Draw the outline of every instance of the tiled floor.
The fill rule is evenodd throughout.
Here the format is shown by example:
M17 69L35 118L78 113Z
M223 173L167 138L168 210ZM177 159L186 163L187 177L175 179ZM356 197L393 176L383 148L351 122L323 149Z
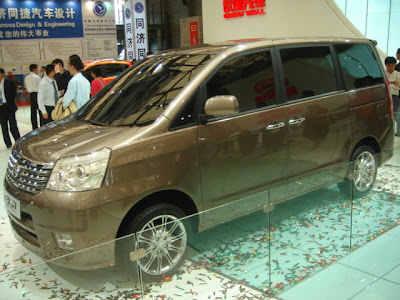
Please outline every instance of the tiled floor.
M314 300L320 299L333 300L343 299L360 300L398 300L400 296L400 227L397 228L371 242L365 246L313 276L284 293L280 294L280 297L286 300L297 300L301 299Z
M290 281L286 286L280 287L279 297L286 300L345 300L398 300L400 293L400 227L385 232L398 222L400 209L396 207L398 198L390 199L386 197L389 185L400 193L396 186L399 181L400 148L388 164L385 176L376 188L372 198L355 202L353 209L353 239L351 243L347 201L341 196L334 197L337 203L329 203L332 198L322 199L318 193L311 194L274 211L269 220L265 218L265 214L258 216L263 228L254 229L249 219L242 219L230 224L221 225L197 244L197 250L191 258L200 264L186 263L180 276L162 283L145 287L148 299L210 299L263 299L263 286L268 286L266 272L272 268L271 282L276 283ZM131 284L121 292L124 283L115 279L112 268L106 276L100 272L80 273L78 278L74 272L52 267L45 264L29 267L42 260L22 247L12 236L3 204L0 200L0 235L3 275L0 269L0 292L7 293L9 299L40 299L47 298L66 299L69 295L79 299L106 298L109 294L111 299L138 298ZM29 108L22 108L17 111L18 125L22 135L30 131ZM4 173L10 151L0 142L0 181L4 181ZM317 200L326 201L326 211L309 209L315 195ZM270 234L274 239L270 246L260 247L268 238ZM297 280L301 271L310 275L306 280ZM379 224L368 222L372 211ZM325 228L328 221L333 231L327 232ZM268 233L269 224L279 224ZM201 261L207 262L207 269L201 268ZM0 184L0 197L3 198L3 185ZM11 269L18 269L22 271L5 273ZM396 138L396 147L400 146L400 138ZM331 196L336 194L336 190L328 190ZM297 266L292 263L296 258L300 262ZM355 249L361 247L349 254L349 247ZM375 240L365 244L366 239ZM290 277L290 271L297 276ZM258 215L252 215L253 221ZM268 259L269 249L272 255ZM261 264L265 259L270 261Z

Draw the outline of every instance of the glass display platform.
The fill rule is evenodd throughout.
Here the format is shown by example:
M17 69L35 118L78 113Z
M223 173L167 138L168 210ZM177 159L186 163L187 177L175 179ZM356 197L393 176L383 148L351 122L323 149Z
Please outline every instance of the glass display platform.
M2 247L0 278L0 290L7 299L270 299L304 299L313 300L327 293L321 282L329 282L331 276L348 280L352 284L336 286L335 280L331 281L332 299L372 299L363 295L374 287L382 290L383 299L396 299L384 296L391 288L395 294L400 288L400 254L389 252L400 247L400 227L396 228L400 219L400 149L394 149L393 159L379 169L376 183L372 190L363 198L355 198L340 191L336 184L328 184L338 176L336 170L325 170L285 187L287 193L300 193L304 185L315 184L321 188L281 203L273 203L273 195L280 190L267 190L247 199L242 199L186 218L185 222L195 221L201 224L214 224L212 228L199 233L193 233L189 239L189 249L186 260L175 275L166 276L155 282L148 282L138 265L126 272L115 266L97 270L84 271L72 270L57 266L57 259L67 260L68 256L45 262L20 245L12 234L8 218L4 214L0 222L0 240ZM123 239L132 243L140 237L138 233ZM90 255L93 248L69 255ZM107 249L109 242L96 247ZM362 261L367 255L369 264ZM382 255L382 251L388 251L386 255ZM331 299L329 295L322 299Z

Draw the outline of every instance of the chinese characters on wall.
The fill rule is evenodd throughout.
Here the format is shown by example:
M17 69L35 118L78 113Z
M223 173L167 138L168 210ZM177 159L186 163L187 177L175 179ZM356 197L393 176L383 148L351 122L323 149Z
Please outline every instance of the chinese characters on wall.
M64 1L39 3L23 1L14 1L10 4L4 0L0 2L0 40L33 39L54 38L77 37L83 37L82 27L81 23L82 17L80 3L76 2Z
M224 18L234 18L246 16L261 15L265 15L266 0L223 0Z

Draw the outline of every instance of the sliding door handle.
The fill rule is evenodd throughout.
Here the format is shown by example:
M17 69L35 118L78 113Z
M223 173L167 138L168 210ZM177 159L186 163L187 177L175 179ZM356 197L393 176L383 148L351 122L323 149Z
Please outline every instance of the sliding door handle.
M268 125L267 128L267 130L276 130L285 126L285 123L281 122L280 123Z
M299 124L305 121L305 118L301 117L302 118L294 119L290 119L289 122L290 125L294 125Z

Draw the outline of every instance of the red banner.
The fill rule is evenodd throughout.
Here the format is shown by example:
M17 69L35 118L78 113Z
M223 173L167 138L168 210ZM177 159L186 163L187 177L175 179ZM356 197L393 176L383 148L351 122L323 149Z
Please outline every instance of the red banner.
M191 45L198 45L199 43L199 37L198 22L191 22L190 25L190 41Z

